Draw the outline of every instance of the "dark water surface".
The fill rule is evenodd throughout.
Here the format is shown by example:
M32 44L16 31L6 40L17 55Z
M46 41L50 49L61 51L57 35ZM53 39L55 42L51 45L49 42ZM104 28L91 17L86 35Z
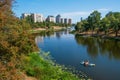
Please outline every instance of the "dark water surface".
M85 36L83 37L71 34L69 34L67 30L65 31L55 32L54 34L46 36L47 35L41 36L37 36L36 38L36 42L39 48L46 52L50 51L51 55L56 61L59 64L66 65L64 66L69 66L69 65L74 67L78 70L84 72L84 73L92 78L94 79L92 80L120 80L120 42L109 40L100 39L96 38L85 37ZM94 67L85 67L79 63L82 61L88 59L91 63L95 63L97 65Z

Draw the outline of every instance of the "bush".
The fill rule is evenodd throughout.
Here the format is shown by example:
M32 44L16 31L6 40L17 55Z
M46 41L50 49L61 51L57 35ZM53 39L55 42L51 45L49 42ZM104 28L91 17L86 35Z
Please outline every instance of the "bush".
M78 80L80 79L71 73L66 71L62 68L63 67L59 65L54 63L54 62L50 60L48 53L39 54L37 53L30 53L29 56L26 57L25 55L23 63L24 67L24 69L27 75L30 76L36 77L37 79L44 80Z

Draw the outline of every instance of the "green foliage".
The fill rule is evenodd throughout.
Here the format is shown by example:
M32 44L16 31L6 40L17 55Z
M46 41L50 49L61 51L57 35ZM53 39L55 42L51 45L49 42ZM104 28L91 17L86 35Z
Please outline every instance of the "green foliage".
M105 35L109 33L110 30L110 33L112 29L113 33L114 31L117 37L118 35L118 33L120 29L120 12L109 12L108 15L107 13L105 17L101 19L101 13L97 11L93 11L88 17L87 19L83 20L80 21L82 22L78 22L75 27L76 31L81 32L91 30L93 35L93 31L96 30L98 35L99 33L99 31L104 31Z
M110 23L111 21L110 26L113 30L113 32L114 30L117 37L118 32L120 29L120 12L109 12L106 16L110 21Z
M101 15L102 14L97 11L92 12L90 15L89 15L87 19L83 20L82 19L80 23L79 21L75 27L76 30L82 32L82 31L86 31L90 29L93 30L98 27L99 27Z
M24 66L24 68L27 74L27 75L36 77L37 79L44 80L78 80L80 79L71 73L64 70L63 70L62 66L56 64L52 61L51 61L49 57L49 53L39 53L41 54L35 53L30 53L29 56L25 57L24 58L24 62L23 60Z
M32 25L34 23L32 17L31 16L27 16L25 19L28 23Z
M78 22L75 27L75 30L79 32L80 32L81 29L82 31L82 22Z
M101 17L101 13L97 11L93 11L88 17L88 23L92 31L94 31L94 29L98 27L99 28L100 19Z
M108 17L107 19L106 17L102 19L100 23L100 27L101 25L100 29L105 32L105 36L106 35L110 27L109 28L110 24L110 20L109 22Z
M75 27L75 31L76 30L79 32L81 32L89 30L89 26L87 20L82 20L80 23L79 21Z

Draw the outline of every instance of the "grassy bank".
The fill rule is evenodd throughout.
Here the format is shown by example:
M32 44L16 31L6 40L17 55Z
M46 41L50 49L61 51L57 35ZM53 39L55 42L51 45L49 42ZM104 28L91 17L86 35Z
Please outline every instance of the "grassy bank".
M26 74L29 76L35 77L36 79L37 80L82 80L79 78L75 75L68 71L64 70L65 69L61 66L57 64L56 64L52 61L51 60L49 56L49 53L40 54L36 52L32 53L31 52L28 56L24 56L23 59L23 67L24 65L23 69L24 69Z

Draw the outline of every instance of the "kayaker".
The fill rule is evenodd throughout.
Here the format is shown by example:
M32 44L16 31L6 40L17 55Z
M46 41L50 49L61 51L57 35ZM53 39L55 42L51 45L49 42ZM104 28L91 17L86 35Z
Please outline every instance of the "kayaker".
M89 61L87 60L85 61L84 62L84 66L88 66L89 65Z

